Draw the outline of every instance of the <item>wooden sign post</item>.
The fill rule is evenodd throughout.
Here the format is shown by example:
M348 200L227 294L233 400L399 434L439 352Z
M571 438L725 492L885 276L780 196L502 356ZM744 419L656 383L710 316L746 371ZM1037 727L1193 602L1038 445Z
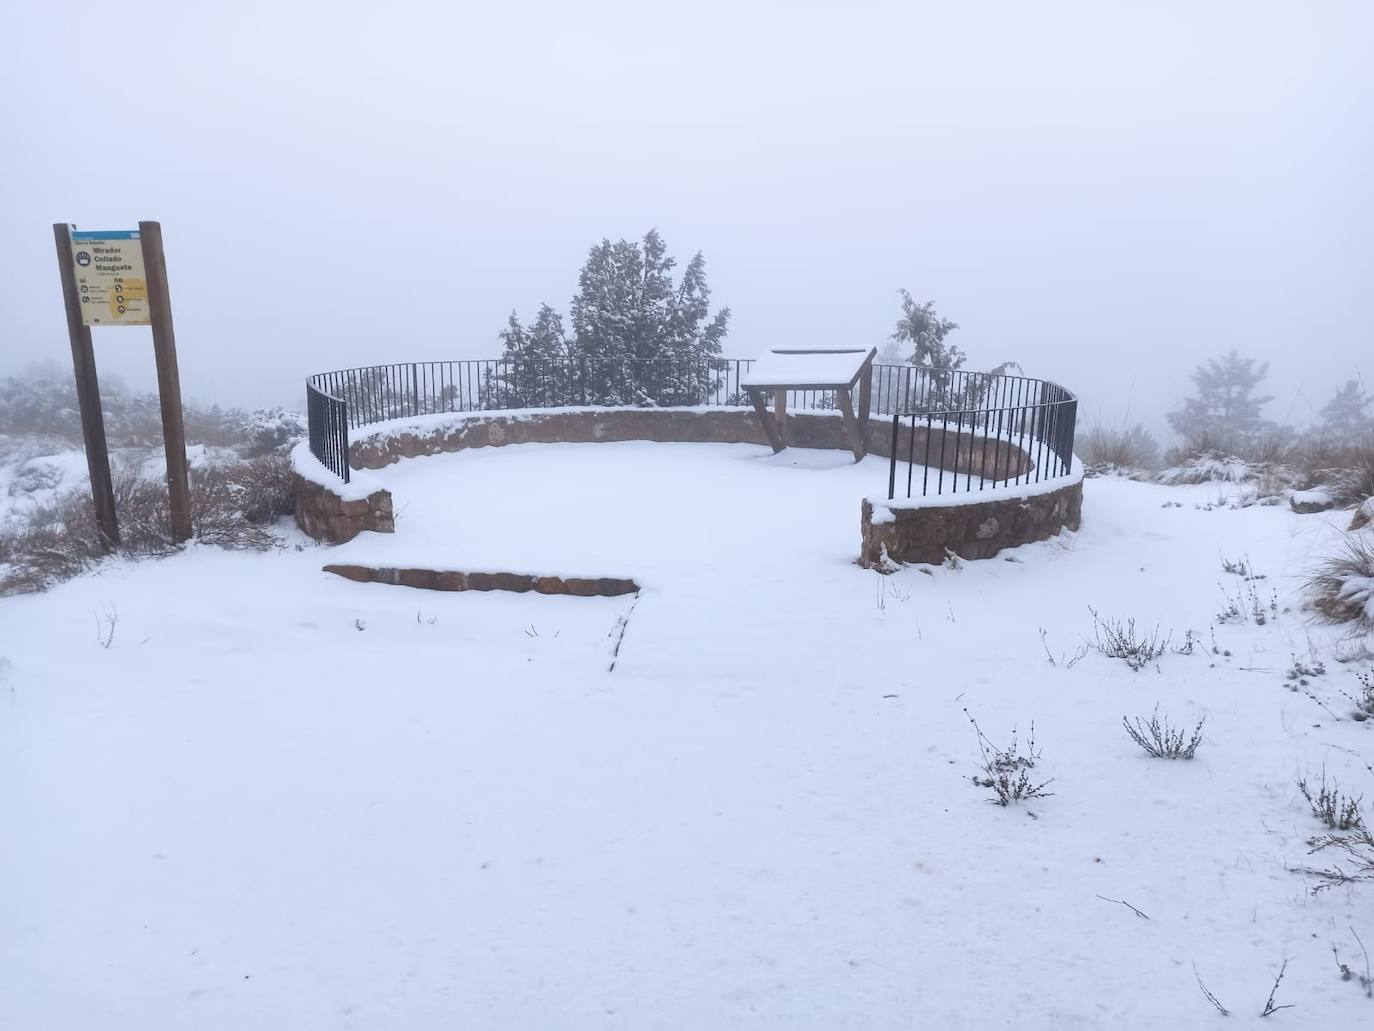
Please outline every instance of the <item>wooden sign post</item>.
M104 549L111 550L120 542L90 327L94 325L150 325L152 329L166 461L172 536L178 543L191 537L189 482L176 351L160 223L140 222L138 231L79 232L66 223L54 224L54 229L89 473L98 532Z

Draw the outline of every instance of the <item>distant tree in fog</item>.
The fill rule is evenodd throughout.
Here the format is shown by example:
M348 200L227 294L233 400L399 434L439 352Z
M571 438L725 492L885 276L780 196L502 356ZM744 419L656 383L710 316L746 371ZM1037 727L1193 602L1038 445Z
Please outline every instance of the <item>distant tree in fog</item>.
M1170 425L1182 439L1186 450L1212 449L1234 453L1248 452L1265 436L1275 431L1275 425L1263 417L1264 406L1273 399L1271 395L1262 395L1257 391L1268 373L1268 363L1258 363L1254 358L1243 358L1233 349L1223 357L1210 359L1196 368L1191 377L1197 392L1167 416Z
M1374 411L1370 411L1374 403L1374 399L1367 394L1358 380L1352 378L1344 384L1321 410L1321 430L1333 436L1344 437L1354 436L1374 427Z

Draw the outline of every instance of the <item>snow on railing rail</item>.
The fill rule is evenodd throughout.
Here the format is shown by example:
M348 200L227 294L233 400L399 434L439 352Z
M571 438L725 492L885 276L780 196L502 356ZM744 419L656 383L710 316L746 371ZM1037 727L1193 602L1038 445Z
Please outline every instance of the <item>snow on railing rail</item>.
M326 467L348 479L348 431L395 420L433 414L578 406L635 407L748 407L751 403L740 382L754 362L752 358L502 359L394 363L323 372L307 378L311 450ZM898 420L923 420L927 429L949 429L957 436L990 429L996 441L1034 443L1041 453L1025 471L1005 458L997 445L986 441L992 460L972 476L971 456L959 473L968 491L1020 477L1057 475L1050 467L1067 469L1071 460L1076 399L1056 384L1019 375L874 364L870 414L894 417L893 453L889 471L889 497L897 496ZM927 432L920 456L934 476L934 494L958 489L937 450L936 439L947 448L943 459L954 461L973 447L948 454L950 440ZM789 390L786 404L790 410L831 410L837 407L833 390ZM909 425L907 464L914 463L918 424ZM931 493L929 476L924 476L921 494ZM914 485L914 474L908 474L908 497ZM1046 454L1054 459L1040 468Z

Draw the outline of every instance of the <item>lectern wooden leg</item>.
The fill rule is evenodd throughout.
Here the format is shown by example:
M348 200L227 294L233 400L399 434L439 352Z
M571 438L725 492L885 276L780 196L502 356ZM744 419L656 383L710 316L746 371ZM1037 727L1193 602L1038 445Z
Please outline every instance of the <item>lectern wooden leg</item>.
M859 426L852 409L852 398L849 389L841 389L836 391L836 397L837 405L840 411L846 435L856 462L860 461L864 456L863 442Z
M858 410L857 414L861 436L865 443L865 454L869 418L872 404L873 366L870 358L865 364L860 373L858 401Z
M782 452L786 446L778 432L773 425L771 415L765 402L761 390L749 389L748 394L760 421L761 425L774 453Z

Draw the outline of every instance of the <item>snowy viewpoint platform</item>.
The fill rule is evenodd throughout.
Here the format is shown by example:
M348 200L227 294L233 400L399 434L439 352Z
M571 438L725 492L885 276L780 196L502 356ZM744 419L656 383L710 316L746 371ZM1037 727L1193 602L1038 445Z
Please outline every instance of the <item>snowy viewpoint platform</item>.
M781 348L766 351L741 378L740 383L748 394L769 442L776 454L787 447L786 403L789 391L806 390L834 391L836 407L844 421L845 433L857 463L866 453L865 440L871 404L873 364L877 348L833 348L791 349ZM767 392L773 395L773 407L771 413L765 399ZM855 386L859 389L857 411L854 405Z
M692 445L731 445L730 454L760 456L759 445L772 445L748 409L740 408L573 408L427 415L370 426L349 445L354 477L346 484L301 448L296 453L297 523L315 538L342 545L364 535L379 554L367 562L340 555L330 566L355 579L445 590L532 590L541 593L606 594L631 592L645 566L627 562L632 529L647 521L660 549L676 549L710 519L685 513L702 503L694 496L710 479L688 471ZM910 481L944 484L944 494L896 499L875 491L886 470L850 460L853 424L832 410L786 415L798 467L831 467L841 455L855 476L835 499L852 513L838 523L811 531L812 547L882 571L904 562L941 563L951 551L963 558L981 558L1079 526L1082 466L1040 476L1028 450L926 427L870 425L864 439L867 454L929 454L939 468L912 467ZM513 445L557 445L530 475L537 500L515 502L509 489L478 484L466 476L428 486L393 474L394 465L434 472L440 463L414 460L467 451L500 451L490 461L521 466L529 449ZM718 532L742 535L756 522L767 536L785 522L800 522L821 498L778 493L741 483L706 500L727 517ZM626 470L624 481L594 478L597 462L587 447L639 444L644 467ZM622 545L583 563L589 533L562 534L573 508L612 528L606 541ZM452 515L466 508L503 513L491 529L489 551L471 552L472 538ZM418 499L431 496L435 506L450 518L437 533L417 534ZM859 508L860 548L853 550L853 508ZM522 505L532 506L534 523L521 530ZM605 497L632 497L633 503L606 505ZM587 483L598 483L594 496L582 499Z

